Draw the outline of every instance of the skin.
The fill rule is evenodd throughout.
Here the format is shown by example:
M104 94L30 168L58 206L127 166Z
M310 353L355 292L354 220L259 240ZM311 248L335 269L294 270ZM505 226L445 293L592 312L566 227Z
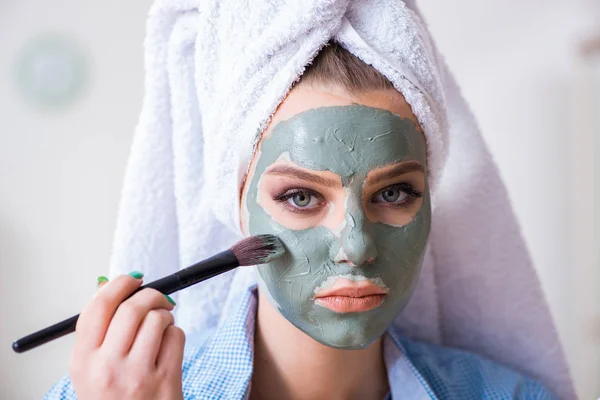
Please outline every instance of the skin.
M83 310L77 323L75 344L69 361L69 374L78 398L82 400L103 399L178 400L183 399L182 388L182 367L185 336L182 330L174 325L174 318L171 312L174 307L163 294L153 289L145 289L124 300L142 284L142 280L124 274L108 283L102 283L94 297Z
M277 124L269 137L262 141L253 177L250 181L247 198L249 234L269 233L277 235L287 249L285 257L259 266L261 288L266 288L271 302L290 322L316 340L330 346L345 349L362 349L382 335L394 318L406 305L419 272L429 231L430 212L428 190L425 184L426 142L412 121L401 118L388 111L361 105L322 107L305 111ZM385 292L386 296L339 297L315 301L315 292L335 286L342 287L345 280L367 285L369 279Z
M390 112L412 124L422 134L414 116L401 94L393 90L378 91L356 94L346 93L342 88L300 84L293 89L279 107L259 143L241 194L241 228L247 235L256 233L255 228L265 228L252 219L257 210L251 202L255 202L278 228L278 235L286 245L285 232L306 232L317 229L321 232L327 232L333 268L351 272L360 269L365 275L376 269L380 256L375 245L354 246L343 245L350 238L347 217L351 207L364 218L364 225L395 226L397 230L414 222L419 212L428 213L428 196L424 196L400 211L387 209L371 201L383 187L407 180L418 189L428 194L426 185L426 166L387 181L373 179L397 165L383 165L371 169L366 175L362 188L356 188L366 200L352 204L352 199L361 198L360 194L349 195L349 179L326 168L300 164L293 154L273 158L272 152L265 145L278 134L278 124L293 120L308 110L359 105ZM255 360L251 398L304 399L302 398L382 399L389 390L382 351L381 320L376 331L368 332L368 318L356 323L356 313L347 320L359 333L357 342L336 332L325 338L303 326L280 305L282 298L269 282L269 269L278 266L268 265L259 267L263 281L259 286L259 301L255 340ZM289 198L286 205L272 200L280 188L296 188L309 189L323 196L315 201L307 194L297 198L309 203L316 211L308 214L289 211L289 205L296 206ZM283 171L290 166L312 174L328 182L307 182ZM403 292L409 297L420 266L420 258L416 257L416 268ZM309 258L314 257L310 250L321 244L314 242L306 250ZM261 165L261 157L268 153L268 168ZM424 248L429 228L427 223L422 242ZM342 336L343 340L338 347L330 339L338 340ZM280 170L274 174L268 173L270 167ZM325 321L333 314L330 312L319 321ZM295 258L294 249L287 248ZM398 312L404 305L397 303ZM396 160L397 164L410 160ZM361 232L367 240L368 232ZM344 348L360 349L350 351Z

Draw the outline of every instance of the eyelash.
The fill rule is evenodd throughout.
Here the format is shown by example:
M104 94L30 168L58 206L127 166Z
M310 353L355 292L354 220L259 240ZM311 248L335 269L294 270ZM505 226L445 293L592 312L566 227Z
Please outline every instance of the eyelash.
M313 190L304 188L285 189L283 192L277 195L273 196L273 200L279 203L289 211L301 214L314 214L316 210L314 209L304 209L299 207L295 207L288 202L288 200L299 194L304 194L315 197L321 202L325 201L324 197L319 193ZM423 197L423 192L417 190L412 184L405 182L383 188L374 194L373 198L378 195L387 190L394 189L398 189L408 195L409 197L405 202L394 205L388 205L385 207L400 208L409 206L415 199Z
M281 194L275 196L272 198L283 206L289 211L296 213L303 214L312 214L316 211L314 208L310 209L304 209L299 207L295 207L289 204L288 200L299 194L304 194L315 197L321 202L325 201L324 197L319 193L310 189L300 188L296 188L292 189L288 189L284 190Z
M405 202L397 204L392 204L388 203L385 207L401 208L409 206L415 199L423 197L423 192L419 191L411 184L407 182L403 182L401 183L395 184L384 188L380 190L373 195L373 198L388 190L393 189L399 189L400 191L405 193L409 196Z

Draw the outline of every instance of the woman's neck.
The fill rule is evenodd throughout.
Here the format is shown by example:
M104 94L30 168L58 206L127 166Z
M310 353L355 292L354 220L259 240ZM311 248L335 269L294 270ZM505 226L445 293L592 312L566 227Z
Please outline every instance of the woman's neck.
M295 327L274 308L259 290L258 310L254 342L254 368L250 400L287 399L367 399L380 400L384 399L389 390L389 386L383 356L381 338L364 350L341 350L332 348L319 343Z

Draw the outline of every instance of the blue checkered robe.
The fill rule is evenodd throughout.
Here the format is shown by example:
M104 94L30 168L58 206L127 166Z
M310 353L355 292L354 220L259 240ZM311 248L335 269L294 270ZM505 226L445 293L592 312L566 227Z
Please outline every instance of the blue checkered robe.
M544 400L557 399L537 382L507 368L471 353L410 340L389 329L384 338L384 355L390 388L388 399L469 400L484 399L489 400L512 399ZM245 399L249 396L253 365L253 343L257 302L256 288L250 288L240 302L239 307L221 327L211 335L187 337L183 367L183 395L186 400L198 399ZM44 400L73 400L77 397L69 378L65 376L45 395Z

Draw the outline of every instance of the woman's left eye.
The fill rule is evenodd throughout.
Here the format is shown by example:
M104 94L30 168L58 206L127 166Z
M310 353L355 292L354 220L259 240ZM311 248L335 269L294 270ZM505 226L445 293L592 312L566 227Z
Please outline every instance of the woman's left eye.
M404 192L402 192L399 188L395 188L391 187L393 188L388 188L381 192L380 195L383 200L384 201L389 203L402 202L409 196Z
M399 184L390 186L380 191L373 196L373 203L385 203L393 205L399 205L404 204L410 202L410 197L421 197L422 193L416 191L412 185L406 184Z

